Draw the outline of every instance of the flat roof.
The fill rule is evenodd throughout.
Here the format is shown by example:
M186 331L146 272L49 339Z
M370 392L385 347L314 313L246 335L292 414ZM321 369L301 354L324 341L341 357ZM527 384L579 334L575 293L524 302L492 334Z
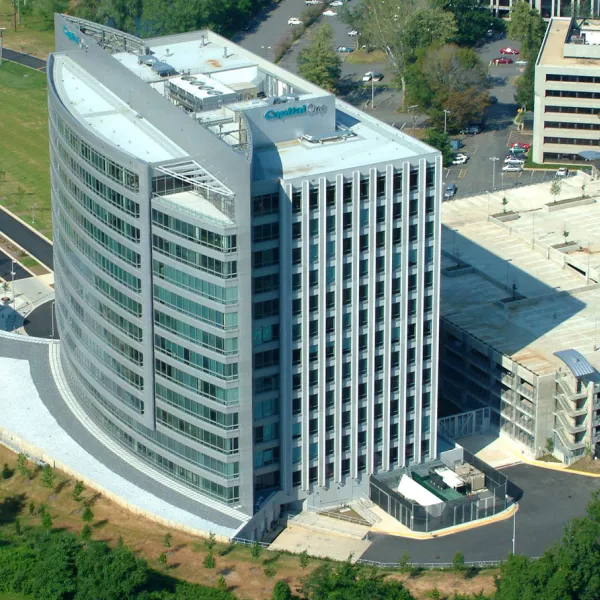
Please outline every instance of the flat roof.
M548 212L545 205L552 202L549 192L550 182L446 202L442 206L443 237L442 242L441 314L446 319L539 375L552 372L565 363L554 353L569 349L577 350L596 369L600 371L600 340L595 339L600 335L600 287L598 283L600 271L600 182L590 181L588 176L580 175L563 180L561 198L575 198L581 196L581 185L586 184L586 193L596 199L595 203ZM502 223L488 219L488 215L502 214L504 208L518 215L517 219ZM567 254L553 247L565 243L564 231L568 232L567 240L576 244ZM591 278L588 284L585 273L589 269ZM502 197L507 197L506 206L502 205Z
M157 197L169 202L175 204L181 208L197 214L208 220L215 221L222 225L234 225L233 221L213 204L199 193L192 191L184 191Z
M122 151L149 162L164 161L186 156L186 152L174 143L145 118L141 118L138 113L130 108L126 102L90 75L73 60L65 55L57 54L54 59L55 83L59 97L71 113L84 125L92 129L94 133Z
M265 180L281 176L287 179L306 177L334 171L353 169L383 162L387 160L400 160L435 152L434 149L414 138L380 121L372 120L366 114L343 102L336 100L336 121L346 123L346 129L355 135L318 144L296 139L280 143L275 146L254 150L254 181Z
M600 60L593 58L581 58L567 57L563 56L563 47L568 41L568 37L571 27L571 17L551 18L542 48L539 55L537 64L538 66L577 67L582 67L586 68L600 66ZM586 18L586 22L593 23L594 21ZM591 27L586 26L585 29L591 29ZM600 26L600 21L595 22Z

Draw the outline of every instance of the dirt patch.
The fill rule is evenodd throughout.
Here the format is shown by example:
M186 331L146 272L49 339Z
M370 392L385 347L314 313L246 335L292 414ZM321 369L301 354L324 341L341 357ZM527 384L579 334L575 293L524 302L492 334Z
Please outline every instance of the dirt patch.
M571 470L580 471L597 474L600 474L600 461L595 459L591 456L584 456L583 458L569 466L566 470Z
M88 489L82 493L82 502L78 503L72 497L74 479L62 486L59 492L44 487L39 470L32 481L16 472L9 480L0 480L0 500L24 494L23 509L19 516L23 527L41 524L40 514L29 515L29 502L34 501L36 513L42 503L49 507L54 528L63 528L75 533L81 532L83 525L83 503L95 499L93 503L94 520L92 530L92 539L103 540L113 547L121 535L126 544L144 557L153 568L160 570L158 556L167 550L164 545L164 537L169 529L135 515ZM217 544L213 550L216 566L213 570L203 567L203 560L208 551L202 538L171 530L173 539L168 554L167 574L191 582L214 586L222 573L231 590L239 597L248 600L264 600L269 597L277 580L286 579L294 591L302 579L321 564L321 560L311 558L307 567L303 570L296 555L263 550L258 558L252 558L249 546ZM451 573L426 571L415 578L392 572L389 576L404 581L417 600L425 600L436 586L443 595L479 592L490 593L493 589L493 571L485 571L469 579ZM16 454L0 444L0 464L7 463L11 469L16 469ZM13 531L13 523L0 523L0 532L4 527ZM264 573L267 566L277 572L270 578ZM56 470L57 480L67 479L66 474Z

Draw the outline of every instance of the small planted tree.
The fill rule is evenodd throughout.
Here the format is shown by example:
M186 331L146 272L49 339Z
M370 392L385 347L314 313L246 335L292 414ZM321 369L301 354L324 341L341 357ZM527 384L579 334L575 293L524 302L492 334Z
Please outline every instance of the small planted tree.
M163 568L166 568L168 563L167 556L165 552L161 552L159 555L158 560L159 565Z
M29 475L29 471L27 465L27 456L23 453L19 453L17 459L17 468L20 474L24 476L28 476Z
M289 584L285 580L281 580L276 583L272 593L271 600L292 600L293 596Z
M505 213L507 212L507 208L506 208L508 204L508 200L505 196L502 198L503 212Z
M168 533L166 533L163 539L163 543L165 548L170 549L172 544L172 535L169 531Z
M4 297L4 298L8 298L8 293L10 289L10 284L6 281L5 280L2 284L2 289Z
M308 566L309 560L308 554L306 550L304 550L300 555L300 565L302 569L304 569Z
M254 541L251 547L250 551L253 558L258 559L262 551L262 548L257 541Z
M409 566L410 560L410 556L408 552L409 551L404 550L401 556L398 564L401 571L405 572Z
M552 437L548 437L547 439L546 437L546 443L545 448L548 453L551 454L554 452L554 441Z
M206 548L210 551L212 551L216 544L216 537L214 533L210 531L208 538L205 539L204 544Z
M52 468L49 464L46 464L43 469L43 483L45 487L49 488L53 488L56 476Z
M92 531L90 525L86 523L83 527L81 533L81 537L84 541L88 541L91 539Z
M84 523L88 523L88 524L92 522L94 518L94 515L92 509L88 506L86 506L82 514L82 519Z
M227 591L228 587L224 576L222 575L218 577L217 584L217 588L221 591Z
M551 184L550 189L550 193L553 197L553 201L556 202L557 197L560 195L562 188L562 181L559 179L554 179Z
M465 567L465 560L464 553L460 551L457 551L452 560L452 568L456 573L460 573L464 571Z
M42 526L48 535L49 534L52 528L53 522L51 515L47 512L45 511L42 516Z
M209 551L205 556L203 562L204 567L208 569L214 569L216 565L216 561L212 552L213 551Z
M582 198L584 198L586 197L585 193L586 185L584 182L581 187L581 192Z
M85 489L85 486L82 481L78 480L75 483L72 493L72 496L75 501L79 502L82 498L82 494Z
M565 241L566 244L567 242L567 240L570 234L571 233L567 230L565 229L563 230L563 234Z

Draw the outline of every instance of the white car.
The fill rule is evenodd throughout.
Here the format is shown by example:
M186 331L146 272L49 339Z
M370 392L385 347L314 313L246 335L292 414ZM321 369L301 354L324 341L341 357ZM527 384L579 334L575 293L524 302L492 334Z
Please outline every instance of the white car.
M322 4L322 0L305 0L305 4L308 6L317 5Z
M569 169L565 167L561 167L556 171L555 176L556 178L567 177L568 177L569 173Z
M353 37L355 37L359 35L359 32L356 30L352 30L348 32L348 36Z
M468 155L462 154L458 154L454 156L452 161L452 165L462 165L466 163L469 159Z
M519 165L514 165L506 164L502 169L503 172L519 172L523 171L523 167Z
M343 6L344 4L345 3L341 0L335 0L329 4L330 6L335 7Z
M515 65L524 66L526 66L528 63L528 61L523 59L520 59L514 62Z
M338 13L332 10L328 9L322 13L325 16L336 16L337 14Z
M302 25L303 23L300 19L293 17L288 20L288 25Z
M363 82L366 83L371 81L378 82L382 80L384 76L382 75L384 74L368 71L370 72L366 72L362 79Z

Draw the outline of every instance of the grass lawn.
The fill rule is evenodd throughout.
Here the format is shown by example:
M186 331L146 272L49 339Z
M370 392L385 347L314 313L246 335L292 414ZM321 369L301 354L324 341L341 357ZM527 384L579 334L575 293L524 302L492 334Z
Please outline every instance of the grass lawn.
M21 24L17 26L17 31L14 30L13 6L11 0L0 0L0 27L5 27L6 29L3 33L3 45L8 48L18 51L27 53L45 59L54 49L54 33L53 29L46 29L45 23L41 22L39 18L33 15L21 13ZM21 5L22 11L25 3L21 1Z
M346 59L347 62L353 64L369 64L385 62L387 60L385 54L380 50L374 50L370 52L366 52L363 50L356 50L349 54Z
M18 594L10 593L4 593L0 592L0 600L35 600L31 597Z
M0 121L0 191L0 203L28 223L32 223L31 207L35 202L35 228L48 237L52 236L51 225L51 211L49 169L49 147L46 79L45 74L5 61L0 69L0 107L2 107L2 117Z

